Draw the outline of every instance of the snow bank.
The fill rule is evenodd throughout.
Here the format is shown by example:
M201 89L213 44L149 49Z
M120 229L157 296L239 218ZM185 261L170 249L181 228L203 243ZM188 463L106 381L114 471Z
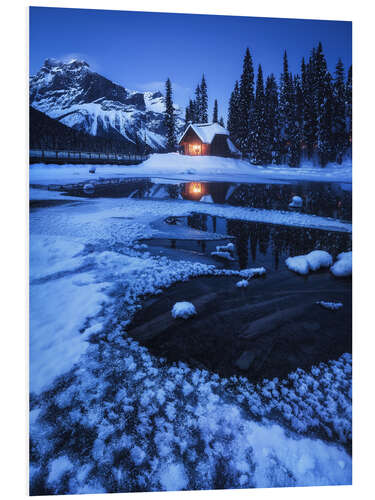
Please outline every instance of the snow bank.
M351 161L346 161L341 165L333 164L327 165L324 169L310 164L303 164L297 170L286 165L274 166L255 166L244 160L209 156L187 156L176 153L152 154L149 159L138 165L125 166L117 165L96 165L96 174L90 174L87 165L83 166L71 165L53 165L35 164L30 166L30 184L60 184L76 182L102 177L123 177L128 175L135 176L158 176L181 180L195 180L239 182L270 183L282 180L305 180L343 182L352 183L352 166Z
M266 274L266 270L264 267L260 267L258 268L253 268L243 269L239 271L239 275L241 276L249 279L250 278L261 276L265 274Z
M248 287L249 283L248 280L241 280L237 282L236 285L239 288L243 288Z
M307 275L311 271L316 271L322 268L326 268L331 266L333 261L331 256L328 252L320 250L314 250L308 254L292 257L287 258L285 262L287 267L291 270L299 274L303 275Z
M192 303L183 301L184 302L179 302L174 304L173 308L171 313L173 318L178 319L178 318L187 319L197 314L195 307Z
M299 196L293 196L291 203L290 202L289 207L294 208L301 208L303 205L303 201L301 197Z
M341 309L343 306L344 305L340 302L333 302L321 301L317 301L316 304L326 309L334 311Z
M352 251L348 252L344 252L339 254L336 261L330 270L334 276L339 277L347 277L352 275Z

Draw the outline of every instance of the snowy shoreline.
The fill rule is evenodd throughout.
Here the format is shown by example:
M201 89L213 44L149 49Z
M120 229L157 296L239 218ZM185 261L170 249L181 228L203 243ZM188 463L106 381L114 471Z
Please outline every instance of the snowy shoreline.
M146 161L138 165L123 166L119 165L96 165L96 174L89 174L90 165L75 165L35 164L30 166L30 184L46 185L51 184L65 184L101 178L152 177L156 177L179 181L210 181L256 183L280 183L301 181L324 182L336 182L352 184L352 164L350 159L340 165L331 163L324 168L306 162L298 168L293 168L286 165L274 166L255 166L246 161L228 158L204 156L200 157L185 156L174 153L154 154Z

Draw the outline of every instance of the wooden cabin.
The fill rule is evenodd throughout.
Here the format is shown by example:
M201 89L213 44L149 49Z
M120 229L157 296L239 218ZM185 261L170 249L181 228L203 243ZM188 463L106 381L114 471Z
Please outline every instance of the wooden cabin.
M179 140L179 144L181 152L186 155L197 156L215 156L240 158L240 153L229 138L229 132L223 127L217 123L208 123L200 124L190 123L181 136Z

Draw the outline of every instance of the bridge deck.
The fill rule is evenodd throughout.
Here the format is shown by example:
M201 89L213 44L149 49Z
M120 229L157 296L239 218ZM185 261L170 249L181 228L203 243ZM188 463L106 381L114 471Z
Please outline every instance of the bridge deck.
M143 154L123 153L111 153L89 152L66 151L56 150L37 150L33 149L29 151L30 163L63 164L116 164L127 165L138 164L144 161L148 158L148 155Z

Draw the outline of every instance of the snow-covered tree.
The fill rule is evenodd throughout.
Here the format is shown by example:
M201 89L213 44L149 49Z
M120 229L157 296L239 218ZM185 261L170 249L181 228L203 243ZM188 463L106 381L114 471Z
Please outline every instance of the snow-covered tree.
M252 58L249 50L247 47L243 63L243 70L240 81L239 96L239 111L238 134L238 145L243 153L248 154L251 152L251 144L253 133L253 129L252 116L254 108L254 74Z
M346 110L345 105L346 97L346 93L344 77L344 67L341 59L339 59L336 68L333 86L333 121L332 125L333 129L333 143L335 151L335 160L341 165L343 158L347 145L346 116Z
M214 102L213 115L213 120L212 118L213 123L217 123L218 121L218 103L216 98Z
M279 164L281 163L280 150L280 136L279 115L278 106L279 108L278 97L278 90L276 80L273 74L267 77L265 89L265 127L268 137L266 152L265 153L266 163L274 163Z
M235 145L239 148L239 135L240 131L239 129L240 107L239 109L240 94L238 80L235 83L234 89L232 92L229 103L228 115L227 126L230 136Z
M345 95L346 105L346 122L348 138L348 145L352 146L351 145L352 135L352 66L349 67L346 85Z
M166 107L164 115L164 121L166 129L167 141L166 147L168 151L173 151L176 146L176 138L175 121L173 101L172 92L172 86L169 77L166 82L166 98L165 96Z
M201 114L200 119L201 123L208 123L208 101L207 86L204 75L203 73L200 87L201 101Z
M260 165L268 163L267 153L268 145L268 134L266 129L265 106L265 101L263 77L262 67L259 64L257 78L253 120L253 138L251 148L251 158L253 163Z

